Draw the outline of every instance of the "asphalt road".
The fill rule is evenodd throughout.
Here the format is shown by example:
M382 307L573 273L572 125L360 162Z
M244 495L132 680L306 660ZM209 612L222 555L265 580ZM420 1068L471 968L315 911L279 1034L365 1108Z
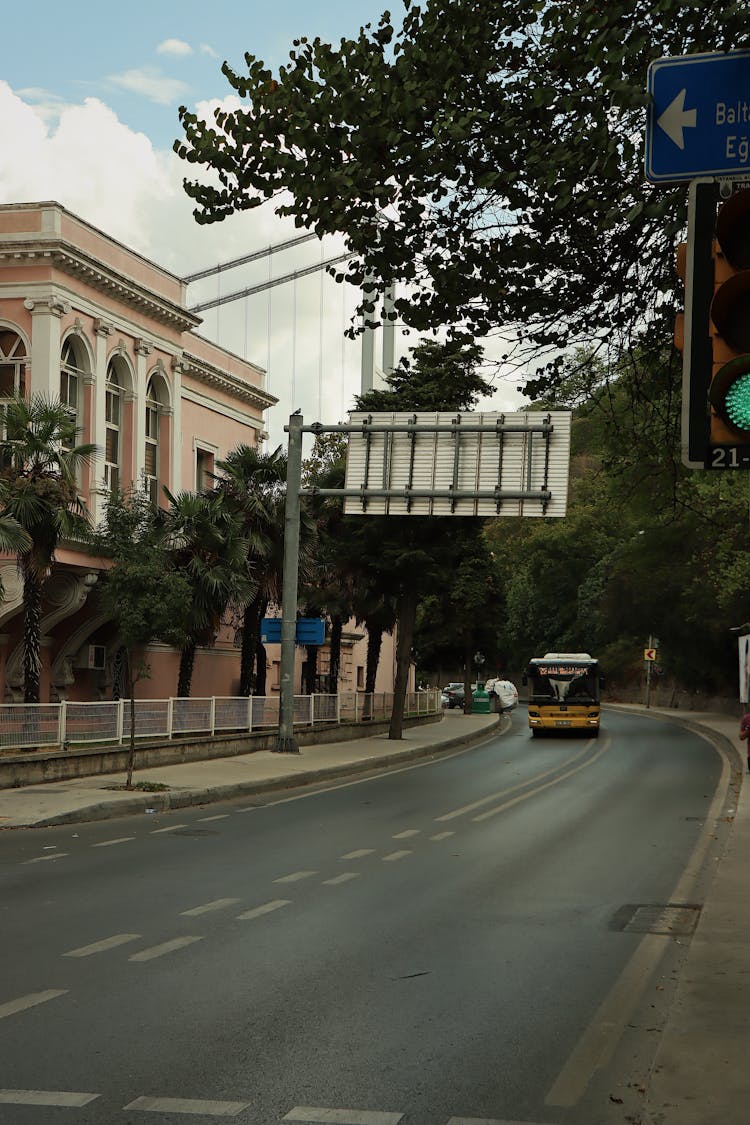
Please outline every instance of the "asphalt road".
M211 1123L221 1117L252 1125L292 1121L346 1125L483 1125L488 1122L600 1125L618 1105L611 1093L624 1050L648 1053L649 1036L658 1026L710 868L712 840L707 824L721 800L722 758L705 739L664 721L608 712L600 739L530 739L524 710L518 710L509 732L469 751L319 791L85 825L0 835L0 1124Z

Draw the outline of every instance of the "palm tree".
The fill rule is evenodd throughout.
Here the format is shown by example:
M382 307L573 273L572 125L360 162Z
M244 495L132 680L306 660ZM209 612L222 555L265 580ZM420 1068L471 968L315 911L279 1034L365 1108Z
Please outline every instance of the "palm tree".
M221 475L216 477L216 489L225 496L240 519L247 544L247 561L256 585L255 595L244 607L242 620L240 695L265 693L265 653L260 642L261 623L270 603L279 604L281 595L284 533L284 503L287 460L280 446L271 453L265 454L243 443L228 454L225 460L216 463ZM259 672L255 676L256 660Z
M87 540L90 528L84 505L78 495L76 468L97 450L93 444L76 444L78 432L69 408L58 400L49 400L38 394L29 400L17 395L3 401L1 410L0 462L1 498L4 519L14 521L26 535L17 539L14 547L23 581L23 644L24 702L39 703L41 656L41 612L44 585L54 564L56 549L63 539ZM15 528L6 524L6 532L17 535Z
M213 644L228 606L243 607L252 596L253 587L247 565L248 547L240 522L223 494L217 490L199 494L184 492L174 496L165 489L172 508L164 516L165 533L176 568L190 583L192 595L187 631L188 635L181 652L177 696L190 696L194 660L197 646Z

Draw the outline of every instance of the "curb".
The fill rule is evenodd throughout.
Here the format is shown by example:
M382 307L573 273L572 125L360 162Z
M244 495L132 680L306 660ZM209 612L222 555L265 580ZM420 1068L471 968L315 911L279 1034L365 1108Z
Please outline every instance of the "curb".
M439 757L442 752L462 746L467 749L493 735L506 716L498 714L496 722L473 734L458 735L440 742L389 753L381 757L364 759L277 777L213 786L201 789L180 790L148 793L117 801L107 801L48 817L28 825L7 826L11 831L23 828L48 827L108 819L142 813L152 808L156 813L211 803L238 797L297 788L349 775L376 772L385 767L424 758Z

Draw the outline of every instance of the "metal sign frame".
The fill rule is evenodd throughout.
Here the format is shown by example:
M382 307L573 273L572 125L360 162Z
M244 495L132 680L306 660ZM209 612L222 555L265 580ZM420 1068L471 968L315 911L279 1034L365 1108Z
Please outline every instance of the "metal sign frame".
M358 488L331 489L301 488L302 434L340 433L359 434L365 441L365 454L369 435L379 433L404 434L410 452L411 473L415 472L417 441L420 433L419 414L387 415L367 414L350 423L329 426L317 423L305 427L301 413L295 411L284 430L289 434L283 570L282 606L296 606L298 590L300 503L302 495L353 497L360 501L390 500L397 495L408 513L419 499L443 499L456 511L457 505L466 500L487 500L493 509L485 514L496 514L508 500L537 505L536 515L552 514L549 508L557 499L548 486L553 433L556 427L566 461L564 495L566 501L570 442L570 412L535 413L525 411L522 416L498 414L431 414L433 421L425 423L422 433L446 434L454 445L453 479L449 487L425 489L383 487L371 488L365 483ZM282 610L279 731L275 752L299 752L294 734L294 681L296 614ZM464 487L459 469L461 443L464 434L493 434L497 473L495 488ZM525 456L522 463L528 486L507 492L501 487L505 453L503 444L506 433L522 440ZM541 457L534 459L532 444L535 433L541 435L540 446ZM385 454L381 465L384 472L390 461Z

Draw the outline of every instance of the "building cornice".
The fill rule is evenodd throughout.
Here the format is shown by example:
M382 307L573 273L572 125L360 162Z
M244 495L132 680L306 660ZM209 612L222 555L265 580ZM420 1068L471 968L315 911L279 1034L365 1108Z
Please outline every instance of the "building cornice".
M271 393L249 383L188 352L184 353L175 359L175 366L179 367L183 377L186 375L207 386L221 391L239 400L252 405L262 411L277 404L279 400Z
M202 323L202 319L178 304L118 272L82 249L59 237L42 235L5 241L0 241L0 269L4 265L22 266L40 264L52 266L132 308L181 332L191 331Z

